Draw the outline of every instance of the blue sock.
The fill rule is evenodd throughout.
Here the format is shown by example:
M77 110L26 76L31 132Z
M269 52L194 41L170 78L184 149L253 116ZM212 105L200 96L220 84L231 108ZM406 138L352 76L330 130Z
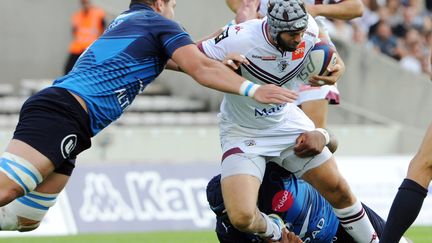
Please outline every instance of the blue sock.
M414 222L418 215L422 206L424 200L427 194L428 190L423 187L414 181L409 179L405 179L399 188L399 190L393 202L382 237L380 239L380 243L394 243L399 241L405 232L411 225Z

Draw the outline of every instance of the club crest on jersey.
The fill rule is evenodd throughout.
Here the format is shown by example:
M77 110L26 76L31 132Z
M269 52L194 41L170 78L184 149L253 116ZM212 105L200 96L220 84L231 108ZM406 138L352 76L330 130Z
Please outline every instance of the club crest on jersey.
M286 71L285 70L288 66L288 62L285 60L283 59L279 61L277 66L279 71L280 72Z
M292 60L295 60L300 59L304 57L305 47L305 42L301 42L297 48L292 54Z

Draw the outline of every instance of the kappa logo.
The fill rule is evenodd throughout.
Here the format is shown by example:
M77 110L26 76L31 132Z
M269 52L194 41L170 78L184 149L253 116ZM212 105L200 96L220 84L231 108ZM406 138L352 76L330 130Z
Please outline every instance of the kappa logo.
M236 34L238 34L239 31L243 29L243 28L244 27L237 25L233 28L236 30Z
M301 42L297 48L292 54L292 60L295 60L300 59L304 57L305 49L305 42Z
M71 153L75 148L77 144L77 135L73 134L69 134L71 135L68 135L64 138L63 139L61 143L61 152L64 159L70 158L69 157Z

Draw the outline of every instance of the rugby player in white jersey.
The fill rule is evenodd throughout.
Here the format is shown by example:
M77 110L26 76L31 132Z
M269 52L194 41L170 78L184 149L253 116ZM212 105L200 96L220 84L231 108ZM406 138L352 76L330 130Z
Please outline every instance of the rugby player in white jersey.
M335 86L329 86L325 85L318 88L304 85L299 93L299 97L296 102L314 123L318 127L326 128L327 122L327 118L328 104L339 104L339 92ZM361 0L338 0L332 1L336 4L331 4L329 0L304 0L307 12L313 16L314 16L318 24L325 32L328 36L325 26L325 17L338 19L347 20L362 16L363 12L363 5ZM252 19L265 17L266 16L268 0L226 0L226 2L232 11L236 13L235 22L240 23Z
M222 158L221 183L224 201L230 221L240 231L258 234L262 237L276 241L280 239L283 225L279 218L261 213L257 207L258 192L264 173L267 161L273 161L307 181L313 186L329 201L340 221L350 235L358 242L379 242L375 232L361 204L350 190L349 186L338 170L332 153L326 148L319 154L313 157L299 158L293 153L298 135L315 129L314 123L293 102L282 105L263 105L251 100L225 93L221 106L219 127L223 154ZM312 48L319 40L319 28L313 17L307 14L303 2L296 0L270 0L267 18L253 20L234 26L230 26L216 38L202 42L199 46L207 56L222 61L231 53L238 53L244 56L248 64L241 65L239 70L244 77L253 82L243 85L244 93L254 92L257 84L272 83L290 89L298 89L301 81L296 79L297 74L301 71ZM338 62L330 77L322 77L325 84L334 84L343 72L343 64ZM324 129L316 129L320 132L328 139ZM319 85L318 80L311 80L312 85Z

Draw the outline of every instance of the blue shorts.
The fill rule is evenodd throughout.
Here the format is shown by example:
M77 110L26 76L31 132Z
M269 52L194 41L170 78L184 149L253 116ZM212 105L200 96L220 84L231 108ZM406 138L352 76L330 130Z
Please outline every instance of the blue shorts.
M22 106L18 123L13 138L24 142L37 150L52 161L55 167L54 172L70 176L75 166L75 160L77 155L91 146L91 139L92 135L90 127L89 116L77 100L66 90L62 88L49 87L31 96Z

